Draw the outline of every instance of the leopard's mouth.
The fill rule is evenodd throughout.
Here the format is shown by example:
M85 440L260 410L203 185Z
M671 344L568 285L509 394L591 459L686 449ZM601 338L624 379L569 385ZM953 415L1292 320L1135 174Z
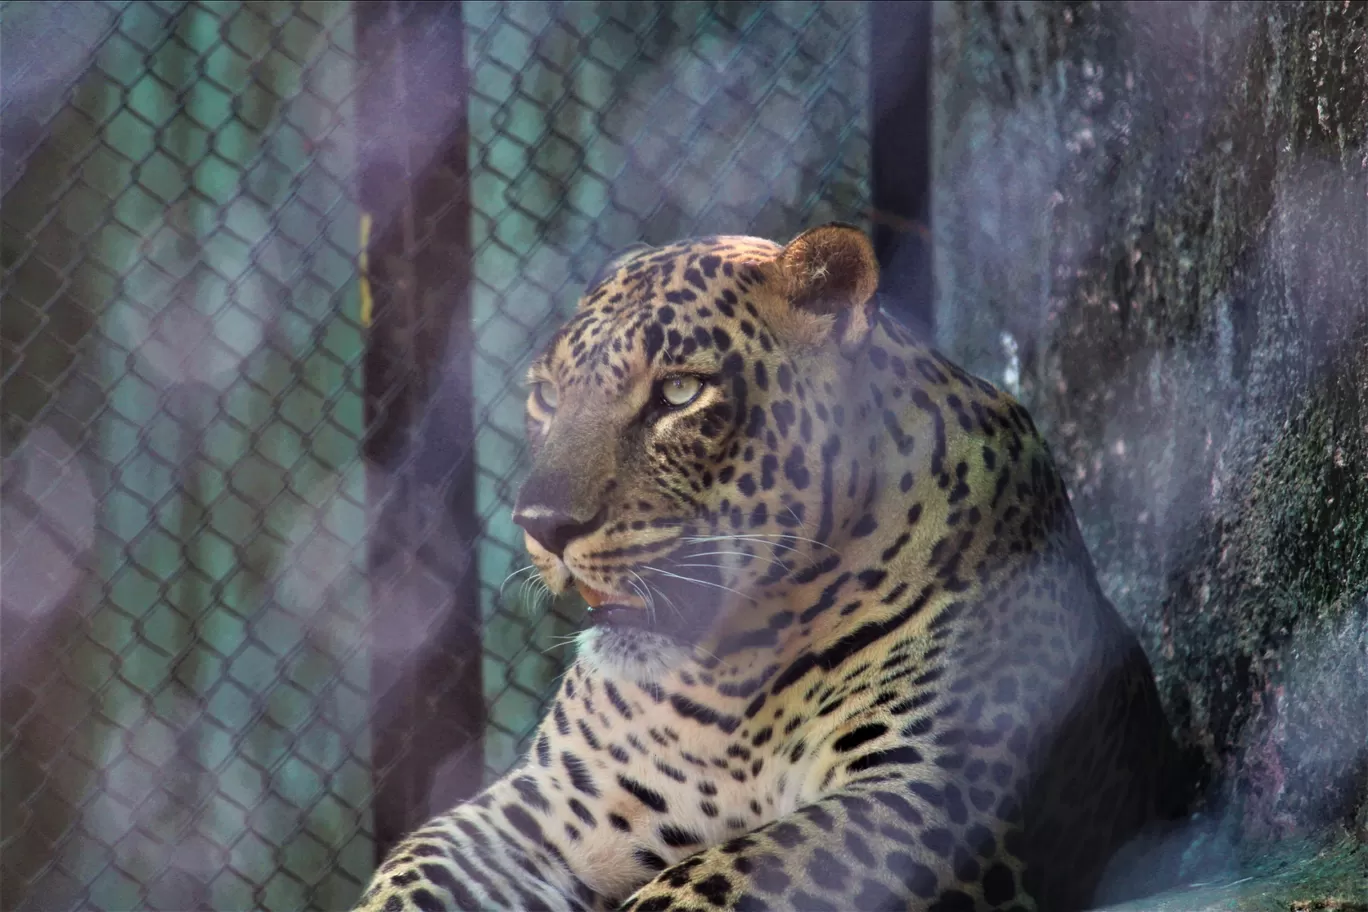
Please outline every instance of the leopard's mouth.
M697 610L686 613L680 611L677 603L662 594L671 610L662 611L659 604L651 604L641 595L600 590L580 579L574 579L574 585L590 609L585 620L587 627L600 630L615 630L631 634L646 634L684 642L695 642L712 621L713 611L700 605Z
M591 610L599 609L605 605L618 604L635 604L640 605L640 600L618 594L595 589L583 581L578 579L574 581L576 588Z
M618 626L648 627L648 613L642 600L638 597L605 592L594 588L579 579L574 584L590 609L590 623L596 625L610 624Z

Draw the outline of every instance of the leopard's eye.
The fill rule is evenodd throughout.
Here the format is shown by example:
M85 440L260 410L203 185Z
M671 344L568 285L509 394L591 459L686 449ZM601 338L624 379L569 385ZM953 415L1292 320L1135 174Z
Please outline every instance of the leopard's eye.
M678 408L686 405L693 401L701 392L703 384L698 377L683 375L668 378L661 383L661 395L665 402L671 406Z
M556 386L548 381L541 381L534 384L532 389L533 395L540 406L547 411L554 411L558 403Z

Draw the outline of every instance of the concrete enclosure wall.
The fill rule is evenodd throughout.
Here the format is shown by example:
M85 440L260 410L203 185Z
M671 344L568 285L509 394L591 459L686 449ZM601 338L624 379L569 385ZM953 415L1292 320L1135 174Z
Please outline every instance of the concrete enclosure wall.
M1209 786L1206 797L1244 841L1305 834L1368 832L1368 3L1031 4L945 3L938 5L935 41L935 249L938 343L968 367L1020 395L1052 443L1107 592L1144 639L1171 714Z

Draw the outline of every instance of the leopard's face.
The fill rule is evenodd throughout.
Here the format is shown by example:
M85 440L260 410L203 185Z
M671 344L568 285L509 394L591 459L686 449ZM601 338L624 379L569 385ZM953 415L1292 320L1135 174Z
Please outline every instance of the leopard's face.
M821 562L837 519L822 494L822 473L830 473L841 443L843 364L838 342L841 317L796 304L784 247L757 238L721 237L630 253L612 262L528 373L527 431L535 463L514 510L532 560L554 593L576 584L593 609L580 658L615 664L620 671L648 674L678 660L703 638L739 618L752 625L767 595Z

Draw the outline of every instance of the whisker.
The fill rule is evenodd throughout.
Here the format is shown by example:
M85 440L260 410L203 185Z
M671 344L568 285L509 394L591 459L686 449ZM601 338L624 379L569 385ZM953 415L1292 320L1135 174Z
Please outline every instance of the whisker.
M650 587L642 577L635 570L628 570L632 575L641 585L641 589L645 591L641 593L648 609L650 615L654 619L655 609L654 598Z
M509 582L515 577L537 571L535 565L529 565L515 570L506 576L498 588L498 594L502 595L504 589Z
M525 574L519 585L517 599L519 608L523 613L534 614L544 609L547 602L555 597L545 580L538 574L536 566L529 566L516 571L505 578L499 589L500 597L505 587L516 575Z
M771 541L739 536L714 536L710 537L698 538L684 540L687 544L703 544L736 542L742 544L761 545L793 554L804 556L802 550L779 541Z
M746 545L766 546L777 551L788 552L778 557L763 557L758 554L752 555L758 559L768 560L773 564L780 564L792 568L788 562L795 557L801 559L811 565L815 565L818 561L817 557L800 549L779 541L771 541L739 536L719 536L710 538L705 541L727 541L727 539L737 539L741 544ZM688 556L701 556L705 554L723 554L729 552L702 552L698 555L684 555Z
M770 536L756 533L754 534L739 534L704 536L682 537L681 541L700 544L716 542L741 541L757 542L794 551L800 550L795 547L778 542L768 540L772 537L775 538L792 537L779 535Z
M671 562L673 567L684 568L711 569L718 569L715 564L705 563L693 563Z
M837 553L832 546L814 539L787 533L751 533L728 535L693 537L683 539L684 541L701 543L730 540L763 542L775 547L796 551L801 550L779 542L771 541L771 539L788 539L798 542L804 542Z
M677 603L662 589L658 590L658 593L665 602L672 607L676 615L683 619L684 615Z
M809 528L809 523L803 520L794 510L791 504L786 507L789 513L797 523L799 528L806 530Z
M707 551L703 552L693 553L684 556L690 559L699 558L709 556L734 556L738 557L764 561L772 564L784 564L783 560L776 558L767 557L757 554L741 551ZM680 564L680 566L699 566L697 565L688 565ZM678 562L671 561L673 564Z
M644 566L644 569L685 582L721 589L737 595L742 598L752 602L756 602L754 598L725 585L672 573L653 566Z
M723 664L723 660L714 653L695 644L692 648L694 651L712 659L720 665Z
M534 596L534 604L535 610L540 611L545 610L555 598L548 584L540 576L536 576L533 584Z
M655 619L654 603L648 592L643 591L641 587L634 582L628 580L628 584L642 601L649 618L653 623ZM635 571L628 571L633 573L635 576Z
M786 533L780 537L785 537L795 541L807 543L817 547L825 549L834 554L838 554L837 550L833 547L825 543L809 537L797 535L790 533Z
M564 635L562 636L553 636L549 638L550 641L547 646L539 651L543 655L545 655L554 649L564 648L565 646L574 645L578 635Z

